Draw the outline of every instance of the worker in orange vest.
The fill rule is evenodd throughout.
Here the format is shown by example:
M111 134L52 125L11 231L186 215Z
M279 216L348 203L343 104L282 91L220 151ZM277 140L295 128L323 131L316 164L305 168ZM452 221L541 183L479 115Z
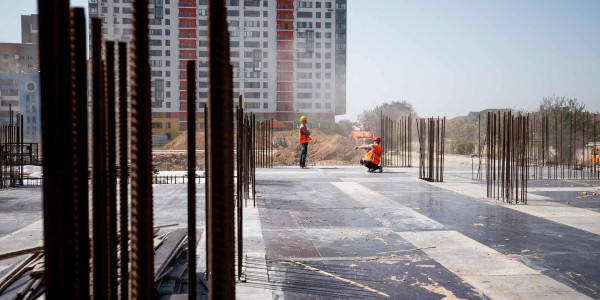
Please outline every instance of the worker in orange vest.
M310 129L306 126L307 118L306 116L301 116L300 119L301 124L299 128L299 141L302 146L302 149L300 157L300 167L303 169L307 169L306 164L306 160L308 143L311 141L310 135L311 133Z
M381 141L380 137L376 137L372 140L374 144L363 146L356 146L355 149L364 149L368 151L363 159L360 160L360 163L368 168L368 172L373 172L377 170L381 173L382 169L380 165L380 162L382 150L380 145Z

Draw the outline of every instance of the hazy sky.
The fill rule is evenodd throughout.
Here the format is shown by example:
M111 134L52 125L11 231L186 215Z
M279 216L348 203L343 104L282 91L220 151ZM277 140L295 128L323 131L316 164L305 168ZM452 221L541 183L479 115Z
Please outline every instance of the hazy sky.
M534 109L544 96L564 96L576 98L586 103L588 110L600 111L600 0L553 1L514 1L510 0L494 1L466 0L455 1L397 0L348 0L347 115L337 117L353 119L365 108L371 108L378 104L395 100L406 100L413 104L420 115L444 115L452 117L487 108L513 107L527 109ZM20 42L20 14L30 14L36 10L36 0L0 0L0 17L3 21L0 31L0 42ZM87 6L87 0L75 0L72 5Z

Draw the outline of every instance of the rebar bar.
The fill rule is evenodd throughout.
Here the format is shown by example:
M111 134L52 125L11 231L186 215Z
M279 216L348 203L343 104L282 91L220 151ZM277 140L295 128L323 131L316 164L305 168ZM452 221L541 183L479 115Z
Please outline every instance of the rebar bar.
M196 66L195 61L187 61L187 123L188 147L187 151L188 187L188 200L187 204L188 216L188 252L188 299L197 299L196 258L196 184L195 180L196 160L196 144L195 142L196 132Z
M130 47L131 79L130 101L131 109L131 237L132 244L131 271L131 299L153 299L154 274L153 265L153 225L152 175L151 136L151 116L149 52L148 21L148 0L134 0L132 4L132 42Z
M209 266L209 299L235 299L235 287L234 246L233 168L232 159L233 155L232 82L231 69L226 19L226 10L223 0L210 0L208 5L209 15L209 48L210 116L209 131L211 146L218 151L208 153L210 183L208 187L209 221L208 225L209 239L208 257L210 261Z

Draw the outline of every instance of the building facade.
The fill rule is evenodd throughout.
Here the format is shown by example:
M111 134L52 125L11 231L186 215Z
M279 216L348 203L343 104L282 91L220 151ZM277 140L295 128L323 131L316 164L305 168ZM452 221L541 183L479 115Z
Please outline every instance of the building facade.
M345 113L345 96L346 0L299 1L287 0L226 0L230 40L231 62L234 76L233 91L235 104L239 94L243 95L243 106L247 112L255 113L258 119L276 119L282 121L289 129L297 127L299 115L307 115L312 126L333 133L335 124L334 115ZM198 117L202 126L204 103L208 102L208 13L207 0L153 0L150 5L150 58L152 81L152 101L153 133L167 136L171 139L187 129L186 114L187 101L186 82L186 61L197 60ZM129 0L89 0L89 16L103 19L103 38L118 41L131 41L131 5Z
M21 24L22 30L21 35L22 39L21 43L0 43L0 124L10 123L10 109L13 113L13 122L17 122L17 116L23 115L24 127L24 142L30 142L37 143L41 141L40 97L39 84L39 59L38 30L37 15L25 15L21 17Z

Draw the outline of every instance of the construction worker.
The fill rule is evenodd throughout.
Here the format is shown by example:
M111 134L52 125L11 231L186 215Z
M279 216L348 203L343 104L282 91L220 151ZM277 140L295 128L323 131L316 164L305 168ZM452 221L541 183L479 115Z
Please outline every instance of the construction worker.
M300 119L301 125L299 128L299 141L302 146L302 149L300 157L300 167L303 169L307 169L306 164L307 149L309 141L311 141L310 135L311 133L310 129L306 126L307 118L306 116L301 116Z
M380 137L376 137L372 140L374 144L363 146L356 146L355 149L363 149L368 151L363 159L360 160L360 164L365 166L368 168L368 172L373 172L377 170L381 173L382 169L380 165L380 158L382 149L380 145L381 141Z

